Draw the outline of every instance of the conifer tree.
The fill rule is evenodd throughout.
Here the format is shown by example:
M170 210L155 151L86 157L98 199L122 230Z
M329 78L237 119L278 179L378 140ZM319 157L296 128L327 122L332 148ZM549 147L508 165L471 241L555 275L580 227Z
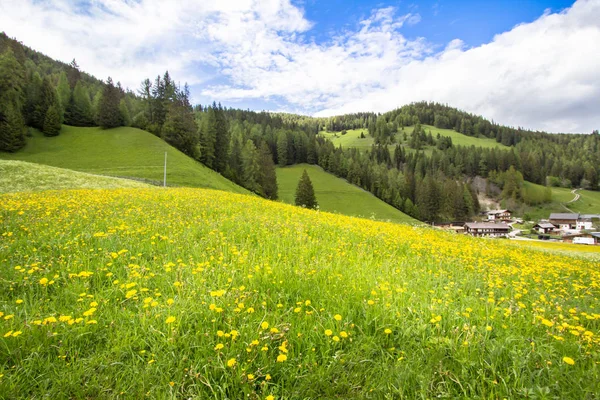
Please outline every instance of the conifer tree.
M34 108L33 121L33 126L43 131L47 110L53 105L57 106L57 114L60 106L58 102L56 91L51 82L48 76L43 78L40 96L37 103ZM60 121L60 115L59 118Z
M115 87L111 78L109 76L107 83L104 87L99 105L98 116L98 122L101 127L105 129L114 128L122 125L121 113L119 108L120 100L119 88Z
M275 167L271 153L266 143L262 141L259 151L259 157L260 173L258 182L262 189L262 194L266 199L276 200L278 196L278 191Z
M209 107L205 117L202 122L200 131L201 151L201 162L211 169L214 167L215 155L215 147L217 131L217 120L216 111L214 107Z
M30 78L27 82L25 89L25 98L24 115L26 119L25 123L30 126L35 126L35 115L36 107L40 100L43 81L39 73L37 71L32 74Z
M70 103L71 94L71 90L66 73L63 71L59 76L58 84L56 88L57 96L59 103L59 113L61 118L61 122L65 122L65 116L68 107Z
M0 151L14 152L25 146L26 140L24 132L25 130L23 119L21 113L16 110L13 104L9 104L0 111Z
M57 105L52 105L47 110L43 127L43 131L44 135L50 137L59 135L61 128L61 124L60 117Z
M282 167L288 165L288 141L287 136L285 132L280 132L277 138L277 147L278 165Z
M295 205L312 209L316 209L318 205L315 195L313 186L308 174L306 170L304 170L297 187L295 197Z
M125 126L130 126L131 124L131 119L128 107L126 102L124 98L123 97L120 101L119 106L119 110L122 123Z
M172 102L169 107L166 120L162 130L164 140L191 157L196 159L200 158L200 150L197 132L198 131L191 108L185 104L184 100L180 98Z
M68 106L65 121L66 124L76 126L92 126L94 122L92 105L87 90L80 80L76 84Z
M214 169L220 173L224 173L226 169L227 165L229 151L230 139L227 123L224 112L221 105L217 105L213 103L213 107L215 114L214 124L213 129L215 133L215 145L214 152L215 156L214 161Z
M248 139L243 147L241 156L242 164L242 183L244 187L258 194L262 194L262 189L258 182L259 181L260 169L258 153L256 148L252 140Z

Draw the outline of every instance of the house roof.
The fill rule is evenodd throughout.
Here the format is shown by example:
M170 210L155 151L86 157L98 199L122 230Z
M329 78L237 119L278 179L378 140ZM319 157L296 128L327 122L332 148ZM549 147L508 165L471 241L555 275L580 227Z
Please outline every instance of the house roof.
M549 223L539 223L534 226L534 227L538 227L546 229L552 229L556 228L553 224Z
M509 226L505 224L485 223L475 222L471 222L473 223L466 223L465 226L471 229L493 229L510 230Z
M580 217L582 219L588 220L595 219L600 219L600 214L581 214Z
M592 232L591 235L596 238L600 239L600 232Z
M491 210L486 213L489 215L491 214L492 215L506 213L506 212L510 213L510 210Z
M575 213L551 213L550 218L550 220L576 220L579 218L579 214Z

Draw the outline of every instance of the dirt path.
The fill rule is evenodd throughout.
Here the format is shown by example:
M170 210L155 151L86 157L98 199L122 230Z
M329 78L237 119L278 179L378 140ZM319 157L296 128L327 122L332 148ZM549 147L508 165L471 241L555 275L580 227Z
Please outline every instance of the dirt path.
M575 195L574 199L564 204L569 204L575 202L580 199L580 194L579 194L575 192L579 189L574 189L570 192Z

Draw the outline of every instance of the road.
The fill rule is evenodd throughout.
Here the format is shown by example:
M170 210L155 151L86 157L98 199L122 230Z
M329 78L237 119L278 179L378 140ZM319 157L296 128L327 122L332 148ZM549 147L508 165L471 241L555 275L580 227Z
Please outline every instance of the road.
M574 189L570 192L575 195L574 199L564 204L569 204L575 202L580 199L580 194L575 192L580 189Z

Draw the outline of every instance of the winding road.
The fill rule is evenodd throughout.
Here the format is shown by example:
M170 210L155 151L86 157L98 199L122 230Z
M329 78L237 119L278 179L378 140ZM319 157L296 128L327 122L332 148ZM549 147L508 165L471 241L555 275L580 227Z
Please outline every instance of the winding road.
M580 189L574 189L570 192L575 195L574 199L564 204L569 204L575 202L580 199L580 194L575 192Z

